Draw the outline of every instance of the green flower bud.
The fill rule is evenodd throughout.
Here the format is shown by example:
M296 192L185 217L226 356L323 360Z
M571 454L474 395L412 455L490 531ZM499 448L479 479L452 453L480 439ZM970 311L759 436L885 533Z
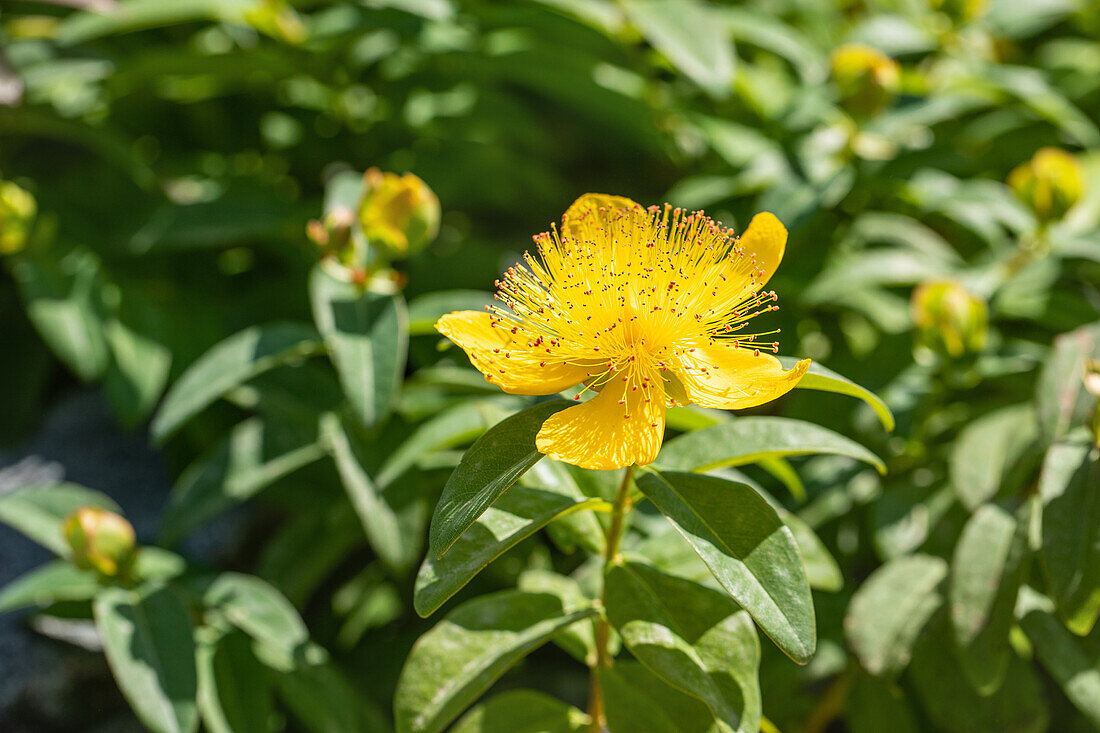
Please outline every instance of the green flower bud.
M26 244L37 210L36 202L32 195L12 181L0 181L0 254L11 254L21 251Z
M135 534L132 526L126 519L110 511L97 507L83 507L74 511L63 521L62 532L72 551L72 559L77 568L92 569L105 576L114 577L127 574L135 554Z
M852 43L837 47L831 54L830 63L832 77L840 92L841 106L852 115L859 117L871 116L890 104L900 85L900 68L897 62L876 49L865 45Z
M431 189L417 176L407 173L402 176L372 168L364 176L365 194L359 210L359 217L365 236L371 245L390 258L403 258L420 251L438 234L441 214L439 200Z
M1085 175L1081 164L1075 156L1057 148L1044 148L1035 153L1030 161L1019 166L1009 174L1007 182L1019 198L1032 209L1041 223L1059 220L1082 198L1085 185Z
M911 301L911 311L914 322L918 329L918 338L923 345L935 351L957 358L968 352L979 352L984 346L988 329L988 307L984 300L971 293L959 283L951 280L936 280L924 283L914 290Z

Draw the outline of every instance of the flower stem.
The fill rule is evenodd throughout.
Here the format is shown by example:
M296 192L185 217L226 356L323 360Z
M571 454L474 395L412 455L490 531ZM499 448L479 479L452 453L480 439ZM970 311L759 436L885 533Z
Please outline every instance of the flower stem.
M595 633L596 657L595 664L590 672L590 683L588 711L592 721L592 733L600 733L607 729L603 697L598 674L598 670L612 666L612 658L607 651L610 635L610 625L604 613L597 622ZM631 489L633 476L637 467L633 465L625 469L612 506L611 519L607 532L604 565L604 575L617 560L625 527L625 518L631 507ZM601 591L601 605L606 605L606 584Z

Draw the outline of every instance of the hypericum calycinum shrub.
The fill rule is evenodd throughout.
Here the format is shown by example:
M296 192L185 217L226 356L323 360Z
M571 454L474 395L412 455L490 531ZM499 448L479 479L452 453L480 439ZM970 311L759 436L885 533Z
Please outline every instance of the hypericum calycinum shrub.
M854 393L854 385L803 360L784 367L772 331L751 331L754 317L775 309L776 293L762 290L782 259L788 232L772 214L759 213L740 237L699 212L638 204L622 197L588 194L569 207L560 227L535 237L537 249L498 281L497 305L444 315L435 327L461 347L489 382L512 394L550 396L573 389L573 401L551 397L496 424L467 451L448 481L431 522L428 555L416 579L414 602L420 615L431 615L480 571L515 544L542 529L591 555L572 575L533 569L521 574L518 588L475 598L457 606L415 644L398 684L394 708L398 733L441 732L518 660L550 640L591 668L587 712L532 690L503 692L470 711L454 730L478 731L490 720L508 720L513 731L560 730L757 730L762 723L757 625L794 661L807 663L817 643L811 588L792 519L728 467L761 461L782 472L783 455L840 452L880 465L876 457L841 436L806 422L768 417L729 418L724 412L687 412L687 405L734 410L762 405L799 386ZM666 531L649 522L643 532L628 532L635 510L647 500L669 520ZM700 420L714 424L662 444L667 424L681 428ZM585 472L622 470L614 483Z

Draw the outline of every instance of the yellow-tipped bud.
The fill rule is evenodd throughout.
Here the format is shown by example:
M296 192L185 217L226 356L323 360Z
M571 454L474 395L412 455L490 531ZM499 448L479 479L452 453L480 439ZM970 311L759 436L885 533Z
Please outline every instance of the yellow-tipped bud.
M1085 177L1082 165L1075 156L1057 148L1044 148L1035 153L1031 160L1019 166L1009 174L1008 184L1020 199L1033 210L1040 222L1046 223L1060 219L1079 201L1085 189Z
M136 541L133 527L125 518L102 508L89 506L77 509L66 518L62 526L62 532L72 552L72 560L77 567L94 570L105 576L114 577L128 573L135 554Z
M832 77L840 92L841 106L850 113L857 116L870 116L889 105L900 86L900 68L897 62L877 49L859 43L850 43L837 47L831 54L830 63Z
M390 258L402 258L420 251L438 234L441 212L439 200L431 189L418 177L410 173L399 175L370 168L364 176L365 193L359 212L359 217L365 236L372 246Z
M984 346L988 329L988 308L986 302L970 292L958 282L950 280L936 280L923 283L914 290L911 301L911 311L914 322L918 329L918 336L921 343L932 350L945 353L956 358L968 352L978 352Z
M36 201L30 193L11 181L0 181L0 254L11 254L21 251L26 244L37 210Z

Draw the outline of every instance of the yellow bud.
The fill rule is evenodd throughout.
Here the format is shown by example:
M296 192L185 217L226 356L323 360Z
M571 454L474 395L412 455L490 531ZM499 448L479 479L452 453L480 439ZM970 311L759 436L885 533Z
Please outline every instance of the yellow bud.
M77 567L95 570L104 576L113 577L127 574L135 553L135 534L131 525L125 518L102 508L89 506L77 509L66 518L62 526L62 532L72 552L72 560Z
M855 116L870 116L888 105L899 88L900 80L900 68L897 62L876 49L862 44L852 43L837 47L831 54L830 62L832 77L840 92L842 107Z
M26 244L37 210L36 202L32 195L12 181L0 181L0 254L11 254L21 251Z
M929 348L957 358L968 352L979 352L984 345L988 328L988 309L985 301L970 292L959 283L951 280L935 280L923 283L913 291L911 302L912 317L917 328L920 342Z
M1076 156L1056 148L1044 148L1035 153L1031 160L1019 166L1010 173L1007 182L1019 198L1033 210L1040 222L1045 223L1061 219L1083 195L1085 184L1084 171Z
M441 213L439 200L431 189L418 177L408 172L401 176L371 167L364 176L365 195L359 210L359 219L369 243L390 258L402 258L420 251L438 234Z

